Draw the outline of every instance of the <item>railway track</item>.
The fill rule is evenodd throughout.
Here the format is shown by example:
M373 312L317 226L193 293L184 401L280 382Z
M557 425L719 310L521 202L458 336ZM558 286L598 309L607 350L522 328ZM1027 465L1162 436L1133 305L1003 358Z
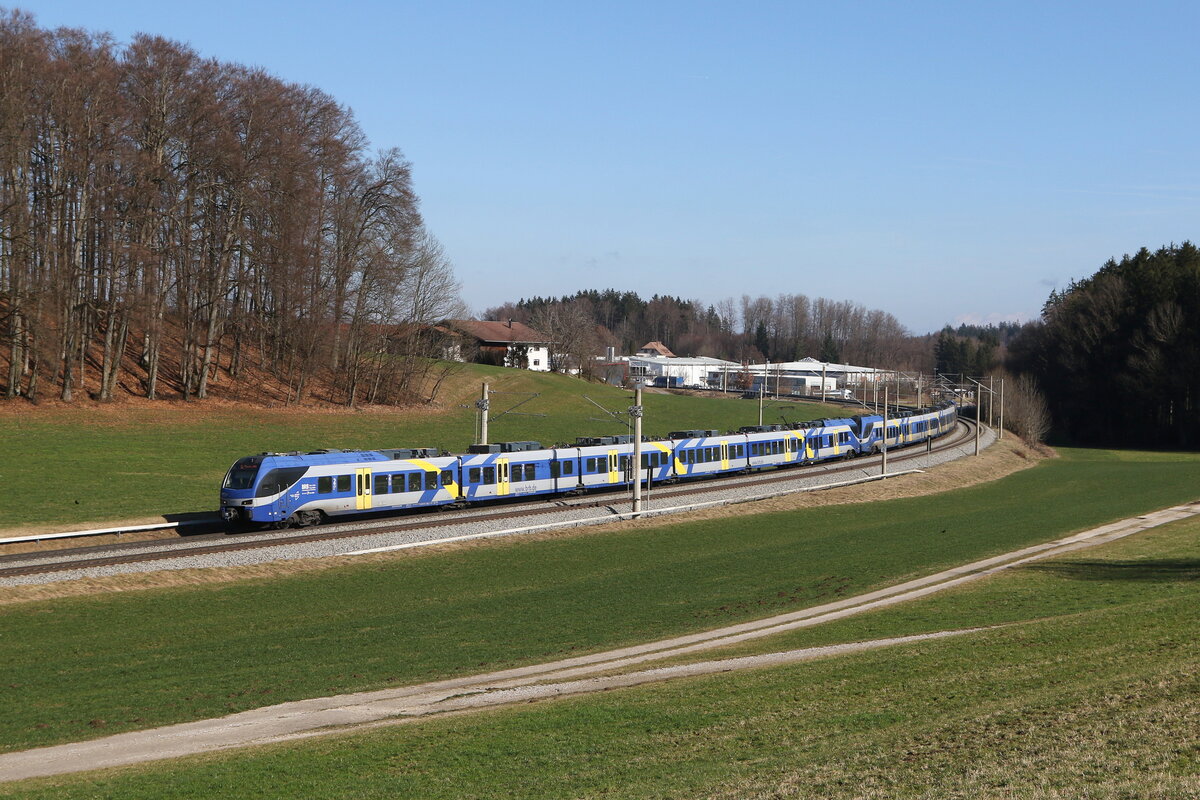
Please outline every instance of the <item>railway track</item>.
M387 534L433 531L463 524L510 523L576 510L605 509L618 513L614 506L628 503L628 488L620 491L535 502L524 502L458 511L427 510L400 518L361 520L301 532L279 531L239 534L207 534L174 539L120 543L60 550L31 552L0 557L0 579L136 564L308 544L343 541ZM838 462L827 462L800 468L776 468L757 473L724 476L681 484L663 484L650 489L653 500L695 498L735 486L742 488L766 487L821 475L835 476L862 471L882 462L880 456L862 456ZM888 453L888 466L901 465L943 450L959 447L974 434L974 421L960 419L955 431L929 445L910 447Z

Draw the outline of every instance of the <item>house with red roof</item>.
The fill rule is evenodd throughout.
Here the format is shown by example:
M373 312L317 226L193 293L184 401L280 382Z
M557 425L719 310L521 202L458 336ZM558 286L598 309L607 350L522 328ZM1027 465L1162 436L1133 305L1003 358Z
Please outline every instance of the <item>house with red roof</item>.
M545 335L520 322L514 321L446 320L439 325L440 329L457 339L457 343L450 348L447 355L456 360L469 360L501 366L541 371L550 371L550 341Z

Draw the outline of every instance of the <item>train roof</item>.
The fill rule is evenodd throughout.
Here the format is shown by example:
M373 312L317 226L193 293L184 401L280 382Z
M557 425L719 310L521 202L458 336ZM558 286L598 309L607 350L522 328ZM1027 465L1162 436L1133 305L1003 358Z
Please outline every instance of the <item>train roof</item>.
M316 465L350 463L366 463L402 460L436 458L440 452L435 448L394 448L381 450L355 450L325 449L310 451L266 452L260 453L241 460L258 459L260 463L268 459L277 460L295 465Z

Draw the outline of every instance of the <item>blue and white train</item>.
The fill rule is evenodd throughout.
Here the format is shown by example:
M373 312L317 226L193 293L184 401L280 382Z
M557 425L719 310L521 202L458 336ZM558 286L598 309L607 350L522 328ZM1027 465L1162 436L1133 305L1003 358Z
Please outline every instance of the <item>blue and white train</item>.
M305 453L263 453L239 459L227 473L220 493L222 517L230 528L308 526L344 515L468 504L512 498L621 488L632 482L633 441L631 436L580 438L571 446L544 448L535 441L472 446L466 455L439 454L430 447L365 451L323 450ZM788 426L776 425L746 427L733 434L707 430L680 431L642 443L640 480L656 483L806 464L873 453L927 441L951 431L957 421L957 409L951 402L888 419L886 432L882 415L861 415L843 419L820 419Z

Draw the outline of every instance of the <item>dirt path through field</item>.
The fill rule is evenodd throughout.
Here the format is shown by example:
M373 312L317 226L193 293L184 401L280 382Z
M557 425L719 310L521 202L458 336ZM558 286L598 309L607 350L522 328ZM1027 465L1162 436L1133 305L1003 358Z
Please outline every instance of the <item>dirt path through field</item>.
M1039 559L1105 543L1154 527L1200 514L1200 502L1127 519L1057 540L968 564L889 588L825 605L705 632L553 662L414 686L291 702L219 718L121 734L97 740L0 755L0 781L85 771L399 723L433 714L465 712L511 704L657 682L688 676L721 673L778 665L947 636L971 634L975 629L929 634L621 672L639 664L710 650L721 646L832 620L921 597Z

